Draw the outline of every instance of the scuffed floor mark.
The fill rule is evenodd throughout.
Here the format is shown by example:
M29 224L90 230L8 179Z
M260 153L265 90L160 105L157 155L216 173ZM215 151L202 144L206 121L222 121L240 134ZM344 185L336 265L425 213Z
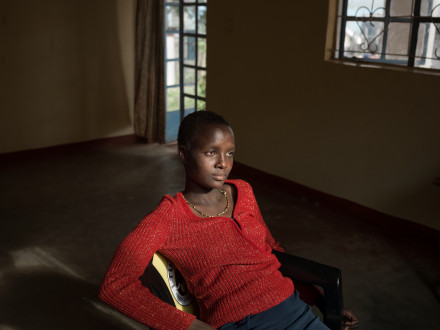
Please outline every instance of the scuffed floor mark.
M14 260L14 264L17 269L22 269L31 267L42 266L48 267L49 269L57 271L69 276L80 279L84 280L84 278L76 272L69 267L64 264L42 249L38 247L28 247L20 250L10 251L10 254Z
M19 330L18 328L14 328L8 325L0 324L0 330Z

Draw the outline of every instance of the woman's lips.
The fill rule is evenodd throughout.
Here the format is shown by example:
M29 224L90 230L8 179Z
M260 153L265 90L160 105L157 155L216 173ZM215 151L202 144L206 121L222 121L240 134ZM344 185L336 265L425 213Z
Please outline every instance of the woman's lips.
M221 181L225 180L225 175L213 175L213 178L218 181Z

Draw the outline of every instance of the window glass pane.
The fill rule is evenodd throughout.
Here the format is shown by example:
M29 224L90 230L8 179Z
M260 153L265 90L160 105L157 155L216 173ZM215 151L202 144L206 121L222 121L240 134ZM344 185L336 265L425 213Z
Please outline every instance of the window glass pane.
M390 55L386 55L386 59L397 60L402 59L402 55L407 56L409 46L409 42L410 24L400 23L391 23L388 25L387 46L386 53Z
M179 7L177 6L166 6L165 11L167 12L165 13L166 19L166 30L178 31L179 29Z
M206 97L206 71L204 70L199 70L197 73L198 78L197 81L197 95L201 97Z
M197 0L185 0L182 2L187 3L196 3Z
M349 16L366 17L370 17L370 13L374 17L385 17L385 10L383 9L385 6L385 0L378 0L374 1L370 0L348 0L347 7L347 15ZM397 0L400 1L402 0Z
M382 46L384 23L380 22L359 22L349 21L346 25L346 32L345 45L346 57L357 56L355 57L370 58L380 58L380 54L382 51Z
M207 56L206 58L207 50L207 45L206 38L203 38L199 37L198 40L198 61L197 65L204 68L207 66Z
M423 23L419 25L418 37L418 41L417 45L415 66L427 68L431 68L440 69L440 33L437 33L436 28L433 23ZM420 58L422 57L426 57L426 59Z
M187 33L195 33L196 31L196 6L184 6L184 32Z
M186 94L195 95L195 84L196 74L196 70L191 68L184 68L184 93Z
M440 17L440 1L438 0L422 0L421 3L421 16L427 16Z
M179 62L177 61L169 61L168 63L167 61L166 74L166 84L167 86L174 85L178 85L179 83L180 75L179 66Z
M199 100L198 98L197 103L197 111L204 110L206 110L206 102L202 100Z
M184 98L184 114L185 116L195 111L195 98L185 97Z
M196 49L195 45L196 47L195 41L196 43L196 38L192 37L184 37L184 64L191 65L195 65Z
M207 11L207 7L205 6L198 6L198 33L201 34L206 34L206 29Z
M435 17L440 17L440 0L432 0L434 1L434 5L432 9L429 13L430 16Z
M344 47L344 57L351 57L353 56L358 57L362 57L355 53L360 51L360 46L364 39L360 29L356 23L352 21L347 21L346 26L345 32Z
M176 141L177 139L177 134L180 121L180 111L167 111L166 114L166 130L165 135L166 133L165 140L167 142Z
M167 107L166 111L175 111L180 109L180 87L173 87L171 88L167 88Z
M413 8L412 9L413 4L413 0L391 0L390 11L390 15L393 16L411 16Z
M198 0L198 3L207 3L207 0Z
M165 4L171 3L175 3L178 4L180 0L166 0Z
M173 34L167 34L166 37L166 59L175 59L179 58L179 34Z

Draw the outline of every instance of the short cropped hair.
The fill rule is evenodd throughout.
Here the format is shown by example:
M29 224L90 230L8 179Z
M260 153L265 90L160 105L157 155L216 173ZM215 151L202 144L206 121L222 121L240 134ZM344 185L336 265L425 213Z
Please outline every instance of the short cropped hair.
M209 125L216 124L224 125L230 127L231 126L223 117L216 113L211 111L203 110L194 112L186 116L182 121L179 127L178 136L178 146L179 150L182 149L190 150L193 139L197 132L200 128L205 127Z

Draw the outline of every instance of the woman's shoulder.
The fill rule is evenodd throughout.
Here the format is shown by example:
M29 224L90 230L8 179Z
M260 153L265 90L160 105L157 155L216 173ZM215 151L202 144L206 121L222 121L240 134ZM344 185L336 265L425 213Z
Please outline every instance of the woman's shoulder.
M240 179L235 179L237 180L227 180L226 183L232 186L234 200L238 201L239 200L243 201L244 200L254 200L255 198L254 193L252 187L249 183L245 181Z
M237 189L237 190L241 191L244 190L248 190L252 191L252 188L250 184L244 180L240 179L235 179L231 180L227 180L225 183L234 185Z
M168 214L174 209L178 208L181 204L181 198L179 198L181 194L180 191L173 196L169 194L164 195L156 207L153 212L157 212L162 213L164 212Z
M151 222L169 222L175 213L175 209L178 203L177 196L172 197L172 196L166 193L160 200L154 209L151 210L146 214L140 224L145 224Z
M177 201L177 196L180 194L178 193L177 193L173 196L172 196L169 194L163 195L159 203L159 205L163 204L164 205L175 205Z

